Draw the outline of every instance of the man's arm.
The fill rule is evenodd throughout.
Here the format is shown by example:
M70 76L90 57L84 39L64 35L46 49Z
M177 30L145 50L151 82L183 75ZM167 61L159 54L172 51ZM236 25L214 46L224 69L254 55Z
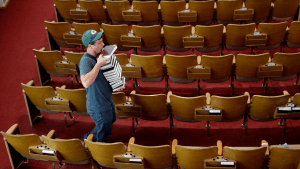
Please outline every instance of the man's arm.
M88 73L84 75L81 75L81 81L84 87L87 88L91 85L92 85L96 78L98 74L101 67L101 66L105 65L107 60L109 60L109 58L105 58L101 57L104 55L101 54L97 60L97 62L93 69Z

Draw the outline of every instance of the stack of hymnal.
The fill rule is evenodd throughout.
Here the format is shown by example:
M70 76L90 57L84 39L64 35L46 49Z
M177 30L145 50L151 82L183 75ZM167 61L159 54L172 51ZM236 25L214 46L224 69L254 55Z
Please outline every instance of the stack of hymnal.
M122 72L122 69L119 63L116 59L115 55L113 55L113 54L117 48L117 46L115 45L108 45L103 48L103 50L106 50L108 54L103 56L103 58L109 58L111 59L107 61L106 64L101 67L104 77L105 77L111 86L114 92L115 91L116 91L122 87L126 86L125 85L125 77L121 76Z

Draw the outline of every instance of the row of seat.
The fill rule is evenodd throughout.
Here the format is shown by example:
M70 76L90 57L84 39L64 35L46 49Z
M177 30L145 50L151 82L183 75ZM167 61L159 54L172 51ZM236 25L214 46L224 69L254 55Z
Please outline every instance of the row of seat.
M132 118L133 123L135 118L139 118L147 120L166 120L170 115L170 134L172 134L173 120L173 115L176 120L187 122L194 122L207 121L207 126L209 126L209 121L218 121L222 122L237 121L244 118L245 135L247 135L247 118L257 121L267 121L279 119L284 119L284 135L286 130L285 123L286 119L294 119L300 118L299 113L285 114L288 116L277 116L275 112L278 107L287 105L289 103L290 95L285 91L283 95L275 96L268 96L254 95L251 103L249 93L239 96L228 97L216 96L210 96L208 92L205 97L204 95L195 97L184 97L173 95L170 91L166 100L166 94L145 95L137 94L133 90L130 95L130 99L126 98L125 92L114 92L112 98L116 107L116 114L118 118ZM33 121L41 115L40 111L51 113L68 112L73 114L88 116L86 108L86 89L68 89L56 87L57 95L51 86L33 86L33 81L31 81L27 84L21 84L31 126L33 125ZM206 109L209 107L220 110L221 110L221 114L214 116L207 115L208 111L205 111L203 115L202 108ZM298 107L300 104L300 96L298 92L292 99L292 103ZM207 127L207 135L209 138L209 127ZM132 124L133 132L135 134L134 123ZM67 127L66 116L65 114L66 127Z
M264 79L262 86L265 87L265 94L267 93L268 83L268 78L277 81L283 81L295 79L297 77L295 85L298 85L300 66L300 53L276 53L271 60L269 52L264 54L252 55L239 54L235 56L231 54L223 56L206 56L186 55L181 56L171 55L166 55L162 58L160 55L144 56L131 54L129 61L126 54L115 54L118 61L123 68L122 75L128 79L133 78L133 89L139 87L138 81L153 82L165 81L164 94L169 90L173 91L173 88L169 86L169 81L183 84L192 83L198 80L197 90L198 94L195 95L200 95L200 80L211 83L216 83L228 81L230 78L230 86L232 89L232 95L234 95L234 80L242 82L257 82ZM40 79L40 84L43 85L51 79L50 75L59 76L79 75L78 65L81 58L84 53L65 52L66 62L70 64L62 64L62 68L57 67L57 63L65 62L61 51L52 51L36 50L34 49L35 56ZM69 68L72 64L74 68ZM65 65L69 66L67 69Z
M299 6L299 0L291 0L287 1L283 0L275 0L275 3L270 0L266 0L262 1L258 0L248 0L244 2L243 0L235 0L231 1L227 0L222 0L215 2L213 0L207 1L191 1L187 3L183 0L173 1L166 1L162 0L160 3L156 1L133 1L131 7L129 1L125 0L119 0L93 1L79 0L77 5L76 0L70 0L66 1L62 0L53 0L55 5L57 20L59 22L66 21L70 23L86 21L91 22L96 22L100 24L108 22L108 18L114 24L126 24L130 25L137 21L137 24L146 26L159 24L161 19L164 23L162 24L176 26L183 25L187 22L190 22L194 25L209 25L216 19L217 23L226 25L230 23L237 23L243 19L247 23L259 23L266 22L268 17L269 17L276 21L290 20L295 17L298 18L297 13ZM102 5L104 1L105 6Z
M226 146L222 147L222 143L219 139L216 146L205 147L193 146L186 146L178 145L178 140L174 139L172 143L172 148L170 145L152 146L143 146L135 143L135 137L130 138L127 148L122 142L110 143L92 142L93 135L91 134L88 138L84 140L85 145L78 139L61 139L55 138L55 131L51 130L47 136L40 137L35 134L20 134L18 124L15 124L6 132L1 131L11 162L12 168L15 168L27 159L44 160L53 162L53 169L55 168L54 163L59 162L61 166L66 165L61 162L73 164L86 164L91 163L94 169L93 159L97 162L97 167L101 166L109 168L131 168L137 165L143 168L173 168L174 165L187 169L194 169L192 168L203 169L209 167L214 167L213 163L219 165L223 162L233 162L233 167L237 169L255 169L265 167L276 169L288 168L289 169L300 169L300 149L299 145L273 145L269 146L267 142L263 139L261 147L232 147ZM38 148L44 148L49 151L56 152L51 155L39 153ZM141 159L141 163L129 163L129 159Z
M255 24L231 24L225 27L222 24L209 26L200 26L192 27L189 25L177 27L173 26L163 26L162 29L159 25L153 26L141 26L133 25L130 33L128 25L116 25L102 24L101 26L104 32L104 37L105 43L111 45L116 44L118 47L117 51L127 51L136 48L137 50L136 54L146 54L146 55L158 53L166 45L165 54L174 53L179 55L183 52L186 54L191 54L194 52L191 49L195 48L194 53L200 55L219 55L228 54L231 52L238 52L246 54L254 54L254 53L251 47L255 47L256 53L260 53L265 50L274 50L278 52L285 52L292 48L299 48L300 46L299 32L300 28L300 21L293 21L290 28L287 28L287 22L277 23L260 23L257 30ZM73 23L74 30L67 22L49 22L45 21L46 29L49 41L50 50L60 50L60 47L77 47L82 44L81 37L84 31L91 29L98 31L100 31L100 26L95 23ZM70 35L69 31L75 31L78 35Z

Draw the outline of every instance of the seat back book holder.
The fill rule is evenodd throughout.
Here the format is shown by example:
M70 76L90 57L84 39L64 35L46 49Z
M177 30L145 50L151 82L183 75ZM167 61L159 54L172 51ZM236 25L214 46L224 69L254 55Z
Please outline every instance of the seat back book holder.
M225 158L221 156L216 157L211 159L206 159L204 162L204 169L236 169L236 161Z
M199 108L195 109L195 117L194 115L195 120L204 121L220 121L222 118L222 110L220 109L215 108L211 107L210 108L206 107L202 107L204 108Z
M34 158L35 159L47 161L60 162L62 161L62 157L60 153L55 150L51 148L47 147L47 145L43 144L36 146L30 146L29 148L29 152L30 156Z
M113 161L116 168L117 167L119 169L145 169L144 159L143 157L139 157L132 154L131 155L125 154L123 155L117 155L113 157Z
M234 10L233 20L252 20L254 15L254 9L251 9L244 8L240 9Z
M204 37L202 36L194 35L190 35L192 36L183 37L183 44L184 48L197 48L204 47Z
M45 98L45 103L47 108L50 110L56 111L67 112L71 112L72 110L71 111L69 100L67 100L60 98L47 98L46 100Z
M120 66L122 67L122 76L130 78L142 78L142 71L141 67L130 64L130 67L127 63L127 65Z
M278 77L282 76L283 70L283 65L281 64L273 63L269 63L264 65L259 66L257 73L257 77L261 78L262 77Z
M250 34L246 35L245 40L245 46L265 46L265 45L267 42L267 34L257 32Z
M199 66L196 66L192 67L188 67L187 70L187 78L190 79L210 79L211 77L211 69L206 67Z
M69 44L82 45L82 36L81 34L71 33L73 34L69 33L64 33L63 36L64 39L67 44Z
M178 20L180 22L197 22L197 13L196 11L184 10L185 11L181 11L177 12Z
M122 46L127 47L133 47L138 48L142 47L142 38L134 35L130 36L126 35L121 35L120 39Z
M78 8L76 9L71 9L70 12L70 16L73 18L71 19L78 20L90 20L90 17L87 10L83 10L83 9Z
M124 104L117 104L116 107L116 115L119 117L129 117L138 118L143 116L142 113L141 106L137 105L129 104L130 103L126 103Z
M142 16L140 11L136 10L128 9L130 10L122 11L122 16L124 21L142 21Z

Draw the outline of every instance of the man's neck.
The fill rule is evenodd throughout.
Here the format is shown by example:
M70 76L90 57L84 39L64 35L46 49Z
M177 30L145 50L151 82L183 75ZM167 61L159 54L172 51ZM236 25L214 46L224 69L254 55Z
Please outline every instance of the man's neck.
M97 54L92 50L89 48L87 49L87 53L95 57L96 58L97 58Z

